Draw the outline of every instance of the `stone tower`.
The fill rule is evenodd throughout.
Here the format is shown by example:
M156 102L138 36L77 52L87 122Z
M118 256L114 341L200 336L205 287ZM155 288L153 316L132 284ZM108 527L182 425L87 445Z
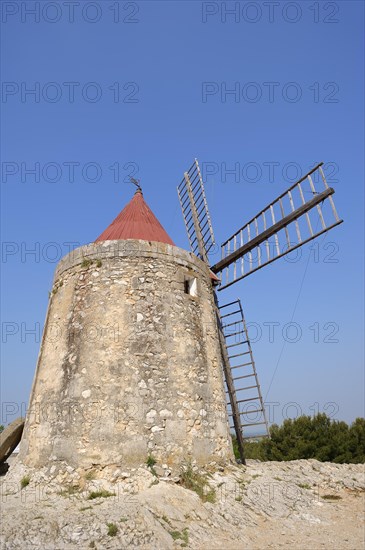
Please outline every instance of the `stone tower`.
M212 276L207 265L192 254L175 246L144 200L142 193L139 189L131 201L94 243L75 250L62 259L56 269L19 457L25 465L38 468L57 463L65 463L78 468L113 465L134 467L146 462L148 455L175 468L185 460L194 460L201 465L211 461L226 462L234 459L228 425L219 346L212 289Z

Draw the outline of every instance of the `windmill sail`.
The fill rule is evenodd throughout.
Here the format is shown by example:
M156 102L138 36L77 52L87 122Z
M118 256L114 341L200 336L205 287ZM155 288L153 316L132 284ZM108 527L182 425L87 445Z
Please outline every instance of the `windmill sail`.
M338 216L332 197L334 189L328 186L322 167L323 163L320 163L243 226L221 245L222 253L222 259L210 269L221 276L221 290L227 287L287 254L343 222ZM319 191L315 188L314 180L318 176L323 185L323 190Z
M208 253L215 244L214 236L208 208L201 174L197 159L196 158L193 164L188 171L184 173L184 177L178 188L178 194L189 239L191 250L195 254L208 263Z
M230 427L236 431L238 443L240 439L237 429L241 432L243 439L265 437L269 435L268 424L252 351L246 324L240 300L239 299L219 307L221 324L225 340L226 349L229 362L228 377L226 372L226 389L228 412ZM233 392L230 387L233 382Z

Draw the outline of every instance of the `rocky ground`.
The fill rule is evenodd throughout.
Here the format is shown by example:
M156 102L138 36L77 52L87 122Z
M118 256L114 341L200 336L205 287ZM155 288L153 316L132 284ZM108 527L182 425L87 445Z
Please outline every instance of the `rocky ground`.
M174 476L168 469L158 465L143 465L138 469L127 471L101 472L95 471L79 472L70 468L63 472L28 472L15 459L6 475L1 476L1 548L26 550L91 549L174 549L183 547L199 550L221 549L250 550L285 548L292 550L338 550L343 549L364 550L364 465L339 465L309 460L263 463L249 460L247 466L228 466L224 469L211 464L203 471L189 468L183 476Z

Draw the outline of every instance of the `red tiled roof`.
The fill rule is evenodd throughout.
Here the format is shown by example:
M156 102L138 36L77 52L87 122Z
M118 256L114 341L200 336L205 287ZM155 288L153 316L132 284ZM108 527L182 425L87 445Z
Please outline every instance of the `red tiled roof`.
M137 190L132 199L112 222L96 240L95 242L110 240L118 240L137 239L149 241L161 242L173 245L175 245L144 200L142 192Z

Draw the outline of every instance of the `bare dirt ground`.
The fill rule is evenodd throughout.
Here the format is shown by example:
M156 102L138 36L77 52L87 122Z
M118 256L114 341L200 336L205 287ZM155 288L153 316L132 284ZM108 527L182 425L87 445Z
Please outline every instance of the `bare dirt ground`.
M267 518L260 518L256 527L247 529L246 535L250 542L249 548L253 550L288 548L298 550L318 549L335 550L345 549L354 550L363 550L365 546L364 507L365 503L364 496L360 494L346 491L340 491L341 501L326 501L321 508L316 507L315 511L309 511L307 518L300 522L290 516L279 521Z

